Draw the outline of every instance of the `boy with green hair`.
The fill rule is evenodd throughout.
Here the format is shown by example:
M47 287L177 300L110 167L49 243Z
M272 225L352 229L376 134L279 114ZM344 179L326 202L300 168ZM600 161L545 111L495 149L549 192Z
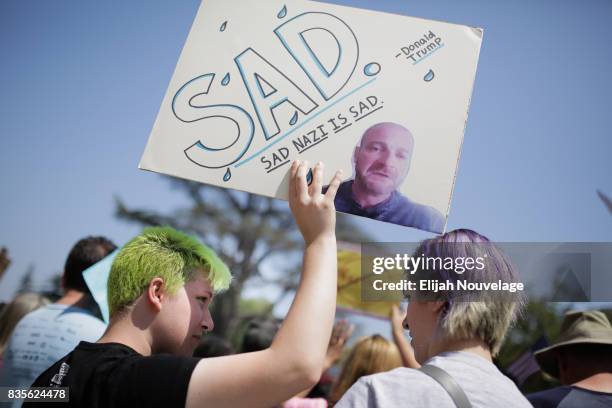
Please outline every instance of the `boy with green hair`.
M110 322L108 329L97 343L82 342L73 351L42 374L33 385L37 387L69 387L70 401L61 406L103 407L107 406L216 407L273 406L314 385L321 374L334 317L337 276L334 197L340 182L341 172L336 173L325 195L321 194L323 166L320 162L314 167L312 183L309 187L306 178L308 163L293 162L289 179L289 201L291 209L306 244L301 279L294 301L283 324L270 347L263 351L206 359L190 358L203 332L212 331L214 324L208 309L214 295L230 286L231 276L227 268L212 251L192 238L168 228L151 228L128 243L114 261L108 283Z

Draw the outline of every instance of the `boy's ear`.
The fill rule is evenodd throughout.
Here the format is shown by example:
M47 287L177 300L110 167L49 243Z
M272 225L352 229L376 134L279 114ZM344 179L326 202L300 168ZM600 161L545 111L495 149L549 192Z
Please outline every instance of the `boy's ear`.
M150 281L147 291L147 296L148 302L156 311L160 311L162 307L162 301L165 295L165 290L164 281L161 277L156 277Z

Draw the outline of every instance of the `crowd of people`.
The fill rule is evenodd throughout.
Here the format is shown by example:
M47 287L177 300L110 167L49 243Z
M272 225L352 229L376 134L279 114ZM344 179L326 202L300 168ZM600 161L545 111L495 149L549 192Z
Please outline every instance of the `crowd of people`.
M168 227L149 228L122 247L115 256L107 282L110 324L103 323L98 307L82 276L84 271L117 249L114 243L105 237L88 237L77 242L68 255L62 279L64 295L54 303L37 294L21 294L0 310L0 388L69 387L69 402L44 402L44 406L105 407L115 406L214 407L419 407L612 407L612 327L605 314L598 311L568 312L556 342L534 354L543 372L559 381L559 387L526 396L494 363L508 331L522 313L522 301L492 296L471 302L416 294L409 299L405 313L395 306L390 315L392 340L377 334L360 338L347 350L354 328L346 320L335 321L337 261L334 200L342 175L336 173L323 194L323 166L319 163L313 168L311 184L307 182L308 163L293 162L290 172L289 205L305 242L301 278L292 304L284 319L254 318L246 323L238 347L214 335L214 324L209 309L212 300L231 285L231 273L215 252L192 237ZM453 256L451 243L488 243L487 237L470 230L455 230L423 242L417 251L431 256ZM486 271L490 279L517 277L512 266L493 245L484 247L494 266ZM39 406L37 401L14 400L6 406ZM9 263L4 249L0 261L0 276ZM328 369L337 364L342 366L332 379ZM409 329L411 342L404 336Z

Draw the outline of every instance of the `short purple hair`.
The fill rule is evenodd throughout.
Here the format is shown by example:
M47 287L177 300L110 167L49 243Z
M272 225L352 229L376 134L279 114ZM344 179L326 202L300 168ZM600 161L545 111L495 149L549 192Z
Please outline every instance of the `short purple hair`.
M493 355L499 351L506 333L521 313L524 301L523 296L516 293L508 296L495 294L491 292L482 292L465 296L453 293L438 292L434 294L430 292L415 292L414 300L442 300L447 303L439 321L439 328L447 339L464 340L479 338L489 346ZM520 282L519 275L504 253L486 237L470 229L457 229L424 241L420 244L413 256L428 259L443 259L452 258L452 260L482 257L486 260L484 269L472 271L467 276L455 269L436 268L416 271L410 278L457 282L460 278L469 278L469 282Z

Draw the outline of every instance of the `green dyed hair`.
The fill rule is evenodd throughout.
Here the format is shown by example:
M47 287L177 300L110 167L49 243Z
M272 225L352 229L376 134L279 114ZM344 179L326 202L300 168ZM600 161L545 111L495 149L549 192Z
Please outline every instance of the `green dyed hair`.
M145 229L143 233L129 241L119 252L113 262L108 281L108 295L109 311L111 316L134 302L146 289L153 278L160 277L164 280L165 290L171 295L188 282L196 277L198 272L203 273L204 277L208 279L215 293L227 289L232 279L230 271L213 250L199 242L196 238L189 236L170 227L151 227Z

